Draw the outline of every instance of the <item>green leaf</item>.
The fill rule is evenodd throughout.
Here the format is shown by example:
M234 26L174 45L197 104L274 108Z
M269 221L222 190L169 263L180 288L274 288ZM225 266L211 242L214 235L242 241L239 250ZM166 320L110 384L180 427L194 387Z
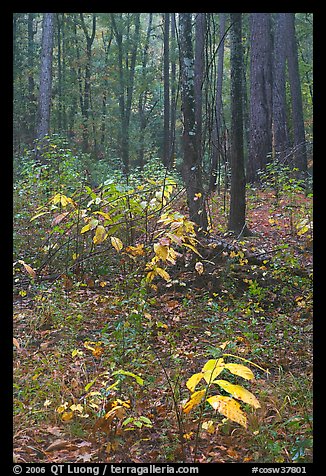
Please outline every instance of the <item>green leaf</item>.
M144 383L144 381L140 376L128 371L121 369L122 370L115 371L111 374L114 375L122 375L129 376L134 378L138 384L142 386Z

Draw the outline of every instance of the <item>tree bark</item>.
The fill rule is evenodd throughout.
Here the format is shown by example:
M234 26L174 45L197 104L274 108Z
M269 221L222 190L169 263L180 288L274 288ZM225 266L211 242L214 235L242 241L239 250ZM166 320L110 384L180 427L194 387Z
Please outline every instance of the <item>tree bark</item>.
M273 155L276 160L284 161L287 155L288 145L288 138L286 116L286 51L285 47L286 41L286 13L277 13L275 19L274 43L273 72L273 122L272 126L273 136Z
M182 106L184 127L183 136L183 147L184 151L183 168L183 177L185 182L189 212L189 218L197 224L201 230L206 230L208 225L202 181L202 170L200 161L197 150L195 111L194 86L194 60L192 44L192 17L191 13L179 13L180 62L181 75Z
M111 13L111 19L114 35L116 39L118 50L119 87L119 96L120 122L121 126L120 131L120 145L121 157L123 165L123 173L128 179L130 165L129 150L129 129L131 113L136 59L139 40L140 28L140 13L136 13L134 23L135 27L133 41L133 46L129 52L129 36L127 39L125 49L123 42L123 34L122 25L117 22L115 18L115 14ZM130 66L129 63L129 54L130 56ZM126 55L124 58L124 50ZM124 64L124 60L125 58L125 67Z
M202 117L202 90L204 78L204 58L205 38L206 22L205 13L197 13L195 23L195 50L194 69L195 79L194 83L195 103L196 138L197 142L197 148L198 160L202 162Z
M54 26L54 13L43 13L42 45L41 58L40 82L39 91L38 114L37 139L41 140L47 135L49 134L50 124L51 95L52 89L52 64L53 48Z
M222 133L222 94L223 74L224 52L224 42L226 19L226 13L220 13L220 22L219 43L216 86L216 94L214 115L212 141L212 150L211 169L209 183L209 191L212 192L217 189L218 181L219 158L222 154L222 145L221 141Z
M239 234L244 234L246 230L245 225L245 213L246 209L245 188L244 153L243 146L243 64L242 29L242 13L231 13L231 76L231 193L230 204L229 221L228 225L229 229Z
M149 13L147 30L146 39L143 51L142 66L142 90L139 96L138 106L139 124L139 135L138 162L138 166L142 169L144 165L145 134L146 126L147 128L148 116L145 112L145 108L147 100L148 92L148 86L146 80L146 69L148 61L148 53L150 37L152 26L153 14Z
M163 127L164 131L163 136L163 162L165 167L169 167L170 163L170 77L169 73L170 61L169 38L170 30L170 13L164 13L164 38L163 42L164 46L163 59L163 72L164 94L164 110Z
M84 88L83 107L82 111L83 119L83 152L89 152L89 118L91 111L91 101L90 97L91 93L91 69L92 49L92 45L95 37L96 29L96 14L93 14L92 21L92 29L91 34L89 34L84 18L83 13L80 13L81 25L85 35L86 41L86 60L84 82Z
M269 160L268 157L272 150L272 135L271 131L272 121L272 81L271 42L271 19L269 13L251 13L250 18L250 39L251 47L250 70L250 130L249 134L250 138L248 163L247 170L247 178L248 182L254 182L258 180L258 170L263 169Z
M289 78L292 104L292 120L293 130L294 152L294 162L295 166L304 177L307 171L307 159L304 122L302 101L301 84L298 59L298 50L295 29L295 13L287 13L285 16L287 36L286 47L287 45L287 57Z

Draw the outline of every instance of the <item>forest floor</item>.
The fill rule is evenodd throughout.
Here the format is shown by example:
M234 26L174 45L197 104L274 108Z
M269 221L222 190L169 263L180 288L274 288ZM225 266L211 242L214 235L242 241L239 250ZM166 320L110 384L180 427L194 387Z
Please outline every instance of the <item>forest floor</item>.
M61 280L41 286L32 294L15 296L14 304L14 458L16 462L50 463L73 462L131 462L138 463L161 462L286 462L295 463L312 461L312 238L307 219L303 219L302 210L311 208L311 199L303 195L276 200L272 192L255 190L248 197L248 225L254 236L237 239L223 232L223 223L215 224L209 241L213 244L201 275L192 266L175 268L172 283L163 282L147 297L141 295L136 283L118 274L110 279L69 286ZM226 357L231 362L246 363L256 376L249 389L259 400L261 409L246 408L248 423L247 429L224 418L206 405L201 415L195 410L186 415L179 409L190 395L185 383L210 358L220 357L223 352L239 356L242 360ZM216 217L223 206L218 196L211 205L211 215Z

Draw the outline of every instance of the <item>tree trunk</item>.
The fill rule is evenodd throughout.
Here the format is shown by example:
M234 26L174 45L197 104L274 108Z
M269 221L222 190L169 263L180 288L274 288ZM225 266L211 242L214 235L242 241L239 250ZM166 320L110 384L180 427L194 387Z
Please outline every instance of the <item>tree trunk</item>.
M298 57L298 52L295 29L295 13L287 13L285 15L287 38L286 44L287 48L287 57L292 106L293 140L294 138L294 162L295 166L304 177L307 171L307 159L304 122L302 102L301 83L299 70Z
M206 22L205 13L197 13L195 23L195 50L194 69L195 79L194 83L195 103L196 138L197 142L197 147L198 161L202 162L202 110L202 90L204 78L204 54L205 42Z
M37 104L35 94L35 83L33 74L34 64L34 35L36 34L36 30L34 30L34 23L35 13L29 13L28 16L28 62L29 66L28 81L28 87L29 109L28 107L29 115L28 122L29 134L30 138L35 139L35 131L37 108Z
M195 111L194 86L194 61L192 43L192 17L191 13L179 13L180 62L181 72L182 107L184 124L183 139L184 156L183 163L183 176L186 188L189 211L189 218L197 224L201 230L206 230L208 225L202 182L202 169L197 150Z
M244 162L243 139L243 58L242 35L242 13L230 13L232 26L231 31L231 193L229 219L228 228L238 234L242 234L246 231L245 226L245 212L246 208L245 193L245 177Z
M152 26L153 14L149 12L148 25L146 39L143 52L142 67L142 88L143 88L139 97L138 105L139 125L139 135L138 162L138 166L142 169L144 165L145 134L148 118L145 112L145 108L147 100L148 91L148 87L146 79L146 70L148 59L148 55L149 43Z
M264 168L268 161L268 157L272 150L272 135L271 131L272 121L272 81L271 42L271 19L269 13L252 13L250 16L250 39L251 47L250 70L250 137L249 152L247 172L247 181L254 182L258 180L258 170Z
M38 114L37 139L41 140L47 135L49 134L50 124L51 95L52 83L52 64L53 48L54 26L54 13L43 13L42 45L41 58L40 82L39 91Z
M286 117L286 53L285 49L286 39L285 33L286 23L286 13L277 13L275 19L274 47L273 68L273 122L272 126L273 136L273 155L275 159L283 162L287 155L288 143L288 139Z
M164 121L163 127L164 131L163 138L163 162L165 167L169 167L170 163L170 77L169 73L170 59L169 45L170 23L170 13L164 13L164 39L163 68L164 97Z
M84 88L83 107L82 111L83 117L83 152L89 152L89 120L91 109L91 102L90 98L91 92L91 69L92 47L93 42L95 37L96 27L96 14L93 14L92 23L92 31L90 36L84 19L83 13L80 13L81 25L85 35L86 41L86 60L84 82Z
M133 92L135 70L137 51L139 41L140 27L140 13L136 13L134 22L135 28L131 51L129 51L129 36L127 39L125 49L124 47L122 29L122 25L116 22L115 15L111 13L111 20L114 34L116 39L118 50L119 87L119 96L120 122L121 126L120 131L120 145L121 157L123 165L123 173L128 179L130 163L129 162L129 130ZM124 49L126 53L125 60L125 68L124 65ZM130 56L130 66L129 63L129 54ZM122 20L121 15L119 20Z
M216 92L215 108L214 112L212 142L212 152L211 167L209 183L209 191L212 192L216 189L218 180L219 157L222 157L222 145L221 141L222 133L222 92L223 74L224 52L224 42L226 19L226 13L220 13L220 26L219 39L218 60L217 69Z
M171 143L170 159L171 167L174 163L175 153L175 135L176 117L177 95L176 67L176 30L175 13L171 13L171 42L172 46L171 69L171 100L170 111L171 115L170 130L170 145Z

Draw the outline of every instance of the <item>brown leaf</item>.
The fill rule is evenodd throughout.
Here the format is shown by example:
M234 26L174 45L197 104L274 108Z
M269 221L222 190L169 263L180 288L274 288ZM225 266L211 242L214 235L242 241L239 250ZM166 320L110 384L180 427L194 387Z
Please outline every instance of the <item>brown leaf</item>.
M13 345L19 350L20 350L20 346L18 341L17 339L13 337Z
M64 212L60 214L59 214L53 218L52 222L52 226L58 225L69 213L70 212Z
M22 264L27 272L28 272L28 274L34 278L36 278L36 273L34 269L29 265L24 262L23 260L18 260L18 262Z
M69 446L71 446L71 444L69 441L61 439L57 439L52 443L44 450L45 452L58 451L66 448Z

